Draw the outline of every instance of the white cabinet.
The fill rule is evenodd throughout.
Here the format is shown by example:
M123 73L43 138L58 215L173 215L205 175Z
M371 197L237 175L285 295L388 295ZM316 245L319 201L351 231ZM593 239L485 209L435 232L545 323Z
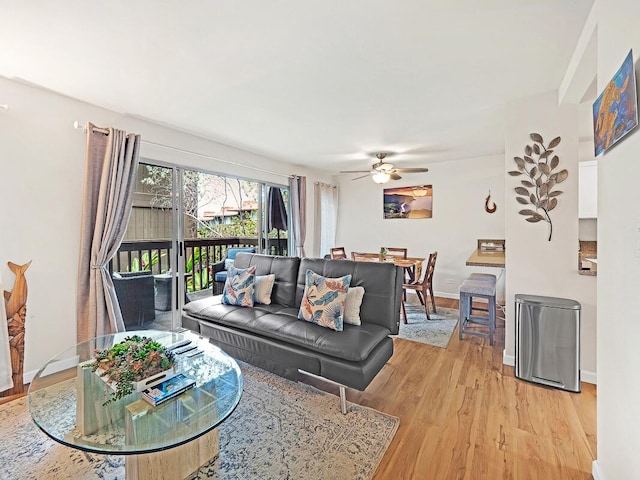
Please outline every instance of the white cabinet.
M578 213L579 218L597 218L597 202L598 198L597 185L597 161L591 161L579 162L579 198Z

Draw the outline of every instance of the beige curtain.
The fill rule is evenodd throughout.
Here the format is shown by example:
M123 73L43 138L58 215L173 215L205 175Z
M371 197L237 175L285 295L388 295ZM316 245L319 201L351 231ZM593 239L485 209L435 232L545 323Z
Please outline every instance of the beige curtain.
M77 319L77 338L79 342L95 337L125 330L124 325L112 280L107 269L108 262L113 258L123 239L130 216L134 193L140 143L140 136L111 128L100 129L89 123L87 130L87 144L81 232L81 239L78 280Z
M293 176L289 178L289 185L291 208L291 225L293 240L293 251L295 256L304 257L305 253L304 245L306 234L306 177L302 176Z
M338 187L326 184L317 181L314 185L315 202L314 217L314 244L318 253L318 257L322 257L330 253L330 249L335 247L337 224L338 202Z

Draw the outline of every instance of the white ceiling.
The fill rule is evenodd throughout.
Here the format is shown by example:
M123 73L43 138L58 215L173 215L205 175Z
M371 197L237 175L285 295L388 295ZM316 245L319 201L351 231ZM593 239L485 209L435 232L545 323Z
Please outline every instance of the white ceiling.
M202 0L186 2L149 0L125 1L0 1L0 75L22 80L110 109L160 122L273 158L332 171L367 167L374 161L368 154L378 151L405 152L392 160L398 166L415 166L432 162L501 153L504 149L501 107L508 100L558 88L593 0L321 0Z

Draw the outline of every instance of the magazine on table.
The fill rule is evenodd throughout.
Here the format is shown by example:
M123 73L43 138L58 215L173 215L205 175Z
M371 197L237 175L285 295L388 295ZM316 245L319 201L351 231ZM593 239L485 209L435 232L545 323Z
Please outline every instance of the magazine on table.
M195 380L182 374L178 375L150 388L143 390L141 393L142 398L155 406L180 394L191 388L196 384Z

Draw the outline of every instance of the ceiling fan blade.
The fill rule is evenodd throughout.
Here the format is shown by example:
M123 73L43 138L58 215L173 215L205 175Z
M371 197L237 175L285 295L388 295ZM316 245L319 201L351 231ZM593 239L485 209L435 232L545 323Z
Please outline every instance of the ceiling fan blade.
M353 180L351 181L356 180L370 176L369 175L368 173L367 175L363 175L358 177L356 177L350 180Z
M395 171L388 174L392 180L398 180L402 178L400 175L398 175Z
M401 173L422 173L427 172L430 170L427 168L399 168L395 169L395 171Z
M368 173L371 171L369 170L358 170L354 171L341 171L338 173Z

